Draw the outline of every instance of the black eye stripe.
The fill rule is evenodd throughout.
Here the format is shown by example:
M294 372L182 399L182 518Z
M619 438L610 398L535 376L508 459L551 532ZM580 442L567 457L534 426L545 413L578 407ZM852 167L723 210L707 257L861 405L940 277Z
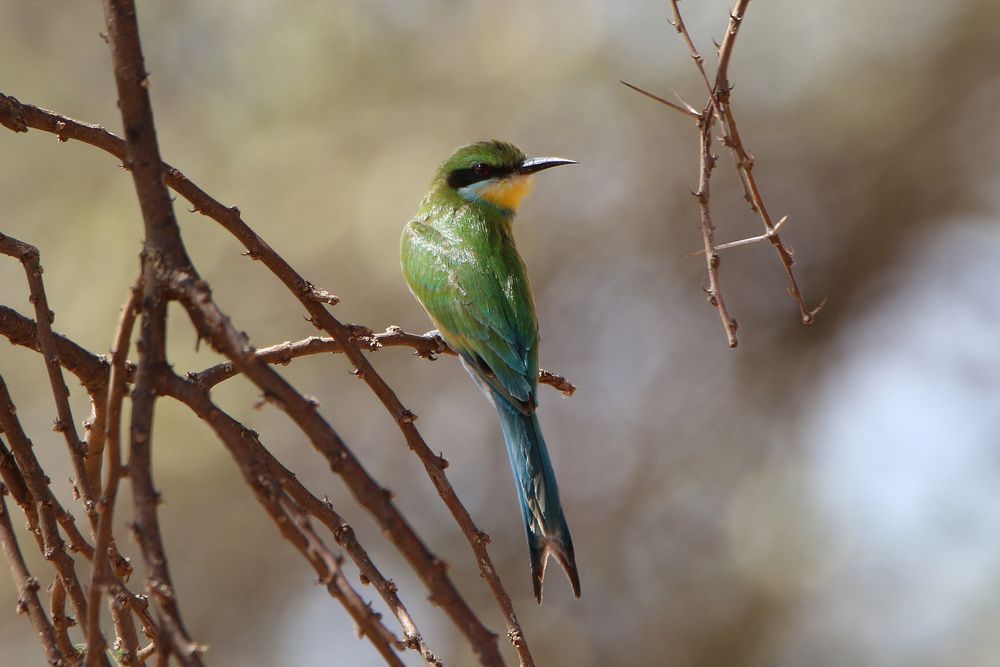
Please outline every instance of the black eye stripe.
M448 175L447 182L450 187L457 189L491 178L502 177L513 173L513 168L503 167L492 167L488 165L477 164L472 167L454 170Z

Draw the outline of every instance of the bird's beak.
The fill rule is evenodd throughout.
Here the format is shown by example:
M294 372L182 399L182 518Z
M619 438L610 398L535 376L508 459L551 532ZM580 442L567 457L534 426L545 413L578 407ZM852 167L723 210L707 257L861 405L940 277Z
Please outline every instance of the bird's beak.
M537 157L535 158L528 158L521 162L516 171L517 174L524 175L531 174L546 169L557 166L572 164L577 164L577 161L555 157Z

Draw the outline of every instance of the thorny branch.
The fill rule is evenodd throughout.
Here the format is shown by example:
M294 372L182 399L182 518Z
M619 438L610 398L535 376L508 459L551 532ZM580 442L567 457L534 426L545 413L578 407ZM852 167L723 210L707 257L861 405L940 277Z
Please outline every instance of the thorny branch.
M703 57L697 48L685 24L679 8L679 0L670 0L674 18L671 23L683 40L706 88L709 98L703 110L699 112L687 103L678 104L626 82L621 82L641 94L694 119L699 127L699 189L693 194L698 201L704 246L697 254L705 253L709 286L706 291L709 303L717 308L730 348L737 347L737 321L729 315L720 287L719 269L721 261L717 251L767 240L774 248L785 271L789 284L788 291L799 307L801 322L806 325L812 324L825 299L811 309L806 304L792 267L794 262L791 251L783 243L778 231L788 216L774 224L769 214L753 173L755 159L746 148L738 131L730 101L732 86L729 81L728 72L737 36L750 0L737 0L731 12L725 36L718 50L718 61L713 82L708 75ZM744 192L744 197L754 212L760 217L765 229L763 234L724 244L715 244L715 227L709 211L709 180L717 158L712 152L712 121L719 123L722 133L721 142L731 150Z
M226 446L242 470L256 473L259 479L266 475L275 479L282 489L302 511L316 518L327 527L337 543L346 551L359 570L364 581L372 583L399 621L406 637L407 645L419 651L429 665L441 665L425 643L412 618L398 596L396 586L382 575L356 538L352 527L336 512L328 501L322 501L315 496L263 446L256 433L245 427L219 408L212 402L207 389L194 382L172 375L164 379L163 393L179 400L210 425Z
M55 631L46 614L38 595L39 583L37 579L31 576L18 545L5 499L7 488L0 483L0 546L9 563L18 591L18 612L27 613L41 642L49 664L59 664L65 657L57 642Z
M104 0L104 13L122 123L125 130L125 157L130 169L144 224L145 236L142 254L142 278L143 284L137 368L129 430L129 471L136 519L132 528L143 555L146 571L146 589L159 608L165 632L161 638L166 644L158 647L162 656L174 654L184 667L202 667L201 647L194 643L186 629L175 594L158 518L159 492L155 489L152 465L152 433L156 395L154 386L157 375L166 365L166 321L167 293L163 265L186 266L190 264L181 241L169 194L163 184L163 172L148 89L148 78L140 44L135 6L133 0Z
M429 665L441 664L426 645L413 619L399 598L396 585L383 576L356 538L352 527L334 511L330 503L315 496L259 442L258 435L213 405L206 388L193 381L172 375L161 379L163 395L172 397L187 405L216 431L241 466L257 466L276 479L284 490L302 509L329 529L335 540L348 554L357 566L364 581L372 583L399 621L406 637L406 645L419 651ZM64 367L87 386L104 387L109 384L107 360L91 353L59 334L55 334L55 341ZM0 333L12 343L38 350L36 322L7 307L0 306ZM110 420L109 425L109 458L118 438L110 429L116 421ZM0 469L6 469L6 458L0 448ZM127 329L124 316L130 311L125 308L119 334ZM117 367L119 357L115 353L112 360L113 369ZM126 369L119 378L127 376ZM11 483L5 473L4 480Z
M359 332L352 337L359 347L373 351L388 347L407 347L413 349L415 355L432 360L439 354L456 355L436 332L430 332L422 335L409 333L396 326L389 326L384 333L374 333L369 329L360 325L347 325L350 330ZM337 339L326 337L310 337L294 342L288 341L256 350L256 357L269 364L286 365L296 358L316 354L344 352ZM223 362L198 372L189 373L187 378L206 387L210 387L240 374L232 362ZM563 376L541 369L539 373L539 382L551 386L569 397L577 388Z
M53 429L64 434L76 476L76 489L81 496L86 513L93 527L96 523L93 487L84 462L84 444L79 438L69 403L69 391L63 378L58 356L52 343L51 324L55 316L49 308L42 280L42 269L37 248L0 233L0 253L18 259L24 267L30 292L30 301L34 306L39 327L39 343L56 403L58 419Z
M113 560L109 551L112 544L112 524L119 483L124 472L121 458L120 431L122 405L126 390L126 361L142 289L141 278L130 292L121 314L112 350L110 376L106 398L102 403L106 408L106 432L104 438L108 455L108 475L98 509L99 519L89 593L90 608L95 608L105 586L113 585L109 578ZM88 620L86 628L86 640L87 648L85 667L94 667L98 655L105 650L99 628L99 617L94 613ZM116 625L126 653L133 656L138 652L138 641L130 616L117 613ZM100 469L98 458L98 474Z

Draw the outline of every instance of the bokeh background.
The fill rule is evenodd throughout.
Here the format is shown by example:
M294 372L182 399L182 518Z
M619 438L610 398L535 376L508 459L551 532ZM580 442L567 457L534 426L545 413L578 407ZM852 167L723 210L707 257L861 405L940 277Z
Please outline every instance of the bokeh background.
M557 569L549 573L544 606L533 603L521 524L495 416L453 358L427 363L402 349L379 351L372 360L417 415L423 435L451 461L450 478L484 530L540 665L609 666L1000 665L1000 144L1000 6L994 0L810 3L779 0L751 4L731 68L737 117L772 214L791 217L785 232L808 300L829 299L815 326L802 327L772 249L762 244L723 253L723 290L740 325L741 346L729 351L715 311L706 304L696 205L697 135L691 121L622 87L619 78L702 105L705 95L682 43L667 22L669 5L660 1L451 2L436 0L277 3L230 1L207 3L141 2L140 21L164 157L223 202L238 204L247 220L308 278L344 299L335 311L343 320L422 331L430 327L398 273L398 238L437 163L459 144L491 136L511 140L531 154L570 156L581 165L543 174L517 223L517 236L534 282L542 331L541 363L580 386L571 399L543 386L541 413L577 548L585 595L577 602ZM187 623L215 665L376 666L378 659L261 512L226 454L205 427L168 401L160 402L155 453L167 547ZM0 131L0 230L40 247L57 328L99 353L109 349L119 307L136 273L141 227L130 179L107 154L37 132L17 135ZM0 90L21 99L120 132L100 3L0 2ZM439 554L488 624L502 632L503 624L464 541L392 422L340 357L302 359L281 371L308 392ZM214 393L318 493L329 495L401 590L432 646L453 665L471 664L470 655L374 526L283 415L238 378ZM224 307L260 346L313 334L295 301L219 227L176 203L189 251ZM68 468L40 358L0 342L0 366L60 494L68 500ZM0 578L0 642L3 666L40 665L41 656L7 575ZM759 233L759 223L741 200L728 153L721 153L711 201L723 242ZM690 29L707 56L724 33L729 2L683 3ZM201 369L217 360L175 309L169 350L178 370ZM30 312L20 266L0 261L0 302ZM126 485L119 517L128 519L130 491Z

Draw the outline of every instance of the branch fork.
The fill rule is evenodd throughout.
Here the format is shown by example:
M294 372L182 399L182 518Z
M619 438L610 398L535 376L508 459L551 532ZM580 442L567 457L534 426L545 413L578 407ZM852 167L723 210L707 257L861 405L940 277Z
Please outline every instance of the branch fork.
M736 337L737 323L728 313L720 287L718 251L768 240L774 248L789 280L788 292L799 307L801 323L811 325L826 299L813 308L807 307L793 270L792 252L784 244L778 232L788 217L784 216L776 225L770 217L753 173L755 159L742 143L729 100L733 87L728 78L728 70L739 29L743 22L750 0L737 0L729 16L729 21L722 44L718 45L718 61L713 82L708 76L704 59L695 45L681 14L678 0L670 0L674 18L668 21L676 30L688 48L689 54L702 79L709 98L704 109L700 112L676 95L681 104L676 103L629 83L622 81L629 88L695 120L700 133L699 188L694 194L699 206L704 248L691 254L705 254L709 285L709 303L717 309L730 347L735 348L738 342ZM765 230L763 234L728 243L717 245L714 240L715 229L709 210L709 179L717 158L712 153L711 125L717 121L722 131L720 140L732 153L744 192L744 197L753 212L760 218Z

